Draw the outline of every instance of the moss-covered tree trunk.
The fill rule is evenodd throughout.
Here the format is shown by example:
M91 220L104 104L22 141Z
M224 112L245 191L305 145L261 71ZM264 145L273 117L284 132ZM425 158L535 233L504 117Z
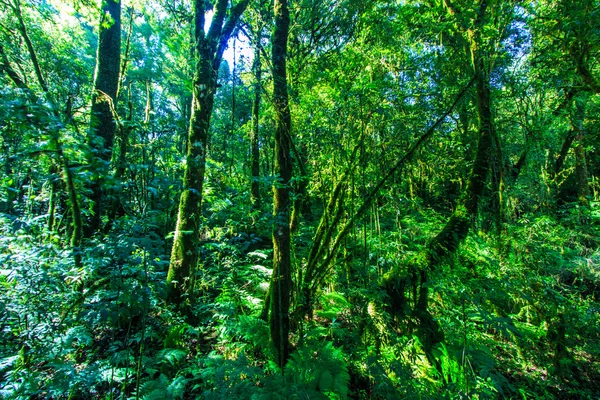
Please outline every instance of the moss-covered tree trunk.
M227 21L225 20L229 1L219 0L215 7L215 12L208 33L204 32L205 18L205 2L201 0L194 0L195 52L197 59L194 75L192 106L187 142L186 164L183 182L183 191L180 198L178 215L167 280L169 302L183 307L187 310L191 300L198 254L203 183L205 173L209 126L217 84L217 73L228 41L249 1L245 0L231 8Z
M95 178L91 186L93 206L93 213L86 230L88 236L99 230L101 226L102 210L102 205L104 194L103 184L108 174L114 139L117 128L114 112L116 108L116 103L121 63L121 0L102 0L100 12L99 35L91 110L89 141L92 153L91 163Z
M274 16L276 21L272 39L273 91L274 106L276 119L275 142L275 171L278 177L273 186L274 196L274 225L273 232L274 260L271 287L269 324L271 337L277 353L277 364L283 368L289 356L289 332L290 318L289 313L292 284L291 273L290 240L290 214L291 210L290 189L290 181L292 176L291 141L290 135L291 129L291 119L288 101L286 70L287 45L290 21L287 0L275 0Z

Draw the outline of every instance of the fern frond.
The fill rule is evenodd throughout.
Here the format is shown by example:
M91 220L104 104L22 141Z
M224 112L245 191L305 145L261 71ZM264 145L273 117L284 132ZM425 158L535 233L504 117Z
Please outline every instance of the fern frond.
M187 352L180 349L171 349L167 348L169 349L164 349L158 352L157 359L167 361L170 365L174 366L185 359Z

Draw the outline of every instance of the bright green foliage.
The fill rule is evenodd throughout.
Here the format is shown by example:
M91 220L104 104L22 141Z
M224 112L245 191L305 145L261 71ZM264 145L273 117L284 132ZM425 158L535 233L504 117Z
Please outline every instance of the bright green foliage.
M276 184L271 54L272 3L251 0L237 35L234 62L231 40L221 63L207 139L206 168L202 190L193 305L186 315L168 303L166 281L186 160L194 66L190 41L192 8L189 2L122 1L122 83L115 111L120 122L107 171L102 231L80 241L79 260L74 257L72 195L79 201L82 221L89 221L93 210L88 132L99 6L86 2L0 0L0 398L15 399L505 399L598 398L600 375L600 196L598 18L598 0L516 2L488 1L484 20L476 21L480 3L455 0L397 1L311 0L291 1L287 75L292 128L290 200L298 217L291 238L290 359L283 369L277 365L266 304L273 271L273 206L268 194ZM464 199L477 154L480 123L470 48L474 25L481 24L483 68L489 75L491 119L494 125L489 164L475 210L467 210ZM255 94L254 45L261 56L260 112L258 123L260 207L251 205L251 104ZM40 80L13 7L17 2L39 65Z

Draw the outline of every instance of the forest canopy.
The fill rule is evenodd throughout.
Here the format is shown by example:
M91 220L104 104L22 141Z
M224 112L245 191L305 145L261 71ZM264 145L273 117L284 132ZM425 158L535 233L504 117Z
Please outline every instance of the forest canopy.
M15 399L490 399L600 398L600 79L600 2L596 0L400 0L0 0L0 398Z

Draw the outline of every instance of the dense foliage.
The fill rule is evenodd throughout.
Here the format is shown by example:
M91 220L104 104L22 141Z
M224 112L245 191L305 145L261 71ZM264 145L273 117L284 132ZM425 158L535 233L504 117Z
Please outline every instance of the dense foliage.
M600 3L596 0L474 0L310 0L118 1L0 0L0 397L10 399L253 399L540 398L593 399L600 397L600 120ZM108 82L114 95L101 89Z

